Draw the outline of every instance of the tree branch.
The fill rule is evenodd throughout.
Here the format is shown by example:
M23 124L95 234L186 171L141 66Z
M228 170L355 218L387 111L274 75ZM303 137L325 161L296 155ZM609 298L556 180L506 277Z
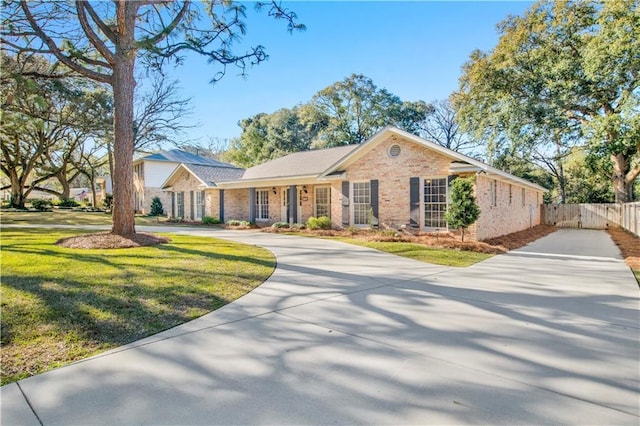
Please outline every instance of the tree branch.
M112 67L115 63L115 56L98 36L91 27L87 19L86 10L91 7L86 1L80 0L76 0L76 8L79 21L84 32L87 36L90 42L110 65ZM92 16L95 23L97 17Z
M56 44L53 39L46 34L39 25L31 13L28 5L27 0L21 0L20 4L30 25L38 37L47 45L50 50L50 53L67 66L80 74L92 79L105 83L112 84L112 76L107 74L102 73L91 70L73 61L67 56L63 54Z

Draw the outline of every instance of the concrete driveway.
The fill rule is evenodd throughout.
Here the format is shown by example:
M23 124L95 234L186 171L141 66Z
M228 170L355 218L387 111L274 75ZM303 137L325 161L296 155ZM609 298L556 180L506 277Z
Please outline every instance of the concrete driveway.
M333 241L257 233L191 230L185 229L180 233L208 235L265 246L276 254L279 267L265 284L232 304L192 322L91 359L2 387L2 424L110 424L575 424L640 424L640 311L638 286L606 232L561 230L524 248L463 269L430 265Z

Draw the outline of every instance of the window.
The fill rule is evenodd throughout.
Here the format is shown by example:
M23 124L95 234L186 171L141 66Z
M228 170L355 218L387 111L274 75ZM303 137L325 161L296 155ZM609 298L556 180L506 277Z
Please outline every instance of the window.
M447 207L447 178L428 178L424 180L424 226L427 228L447 228L447 224L445 219L445 215Z
M315 187L315 217L319 217L323 216L330 217L331 213L330 204L330 187Z
M522 206L523 207L525 207L526 203L525 190L523 187L521 190Z
M205 202L204 191L199 191L197 192L196 193L196 206L195 217L196 219L200 219L205 216Z
M177 210L177 217L185 219L184 218L184 192L179 192L176 194Z
M256 190L256 220L269 220L269 190Z
M497 206L497 181L495 180L490 180L489 184L490 184L489 190L490 202L490 206Z
M355 225L367 225L368 223L371 198L370 181L364 182L353 182L353 212L354 216L353 223Z

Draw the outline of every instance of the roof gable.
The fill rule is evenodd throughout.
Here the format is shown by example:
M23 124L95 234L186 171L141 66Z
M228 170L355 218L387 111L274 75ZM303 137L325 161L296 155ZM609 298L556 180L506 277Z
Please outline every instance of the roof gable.
M195 177L201 184L200 186L204 188L209 187L216 187L218 183L222 182L233 181L240 179L244 171L244 169L231 166L232 167L224 167L190 164L179 164L160 187L164 189L172 186L179 177L183 171Z

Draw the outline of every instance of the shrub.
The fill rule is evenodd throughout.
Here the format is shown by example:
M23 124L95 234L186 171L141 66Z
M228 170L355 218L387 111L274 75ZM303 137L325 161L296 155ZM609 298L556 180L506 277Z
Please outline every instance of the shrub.
M466 178L457 178L452 182L450 191L451 203L445 214L445 218L448 224L452 228L456 228L461 231L462 241L464 241L465 230L471 225L476 222L480 214L480 209L473 194L474 188L473 180Z
M240 222L240 226L247 227L251 226L251 223L248 221L243 221L245 220L241 221Z
M277 229L286 228L290 228L290 227L289 223L285 222L276 222L271 225L272 228Z
M225 223L229 226L240 226L241 222L241 221L233 219L229 220Z
M295 223L290 226L291 229L298 230L306 229L306 226L304 224L300 223Z
M78 207L80 204L73 199L67 198L61 198L57 204L60 207L67 207L69 208Z
M310 217L307 222L307 228L310 230L316 230L320 229L325 230L330 230L332 226L331 219L326 216L322 216L317 218L313 217Z
M50 211L53 206L52 202L50 200L44 199L35 199L37 200L32 200L31 203L32 207L40 211Z
M108 194L103 201L103 205L105 209L110 210L111 210L113 203L113 196L112 194Z
M202 223L202 224L211 225L219 224L222 222L218 219L210 216L205 216L201 219Z
M152 200L150 208L150 215L153 216L159 216L164 214L163 206L159 197L154 197Z

